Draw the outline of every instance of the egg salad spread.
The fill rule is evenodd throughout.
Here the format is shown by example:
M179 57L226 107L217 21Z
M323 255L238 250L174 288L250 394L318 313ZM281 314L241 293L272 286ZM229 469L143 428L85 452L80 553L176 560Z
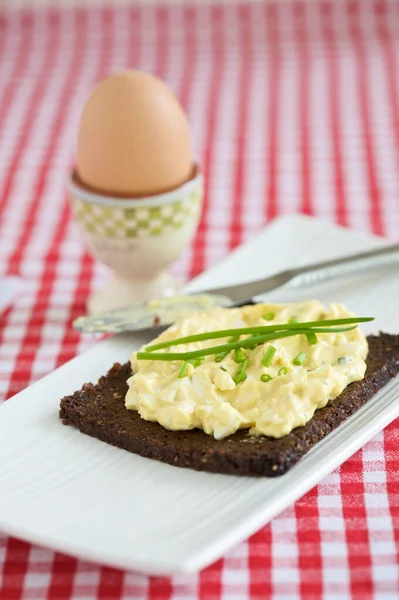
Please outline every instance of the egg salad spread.
M213 353L182 364L182 360L139 360L135 352L131 358L133 375L129 379L125 404L126 408L138 411L143 419L160 423L164 427L171 430L187 430L198 428L220 440L240 429L249 429L249 434L271 436L277 438L287 435L296 427L305 425L312 417L316 409L323 407L331 400L339 396L350 383L364 378L368 348L366 337L357 326L347 331L300 334L281 338L222 354ZM343 305L335 302L327 308L318 301L307 301L290 305L259 304L230 309L218 308L198 313L177 321L160 335L152 344L157 344L206 332L271 325L342 319L355 316ZM166 351L190 352L217 346L226 341L219 337L170 347Z

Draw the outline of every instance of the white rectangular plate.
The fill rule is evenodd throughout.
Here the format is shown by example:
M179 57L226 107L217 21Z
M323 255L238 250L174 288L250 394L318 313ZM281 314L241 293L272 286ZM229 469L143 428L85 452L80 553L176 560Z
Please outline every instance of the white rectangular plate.
M18 537L84 558L119 567L158 574L196 571L216 560L230 548L254 532L311 488L399 414L398 385L396 379L350 419L318 445L286 475L275 479L258 479L207 474L169 466L133 455L81 434L73 427L64 427L58 419L58 406L61 397L79 388L86 381L95 381L116 361L126 362L132 351L146 341L142 335L121 335L103 342L90 351L78 357L0 406L0 529ZM291 216L278 219L254 240L236 251L225 261L190 284L187 289L194 290L267 275L287 267L354 252L384 244L382 240L351 232L307 217ZM367 331L399 331L397 300L399 293L399 267L353 280L346 280L304 290L279 290L266 297L283 302L315 297L325 301L343 301L359 314L377 317Z

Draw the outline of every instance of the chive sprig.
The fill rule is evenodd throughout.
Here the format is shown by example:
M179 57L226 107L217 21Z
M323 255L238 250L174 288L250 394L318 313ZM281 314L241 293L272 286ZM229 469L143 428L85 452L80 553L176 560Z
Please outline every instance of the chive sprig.
M261 362L263 366L268 367L271 365L274 356L276 352L276 348L274 346L270 345L267 349Z
M240 364L238 369L234 377L233 376L233 380L236 385L243 382L247 379L247 376L245 371L247 367L248 363L248 359L244 359Z
M298 323L290 323L265 326L259 326L229 329L206 332L182 337L152 345L146 347L146 352L151 352L171 347L177 345L181 345L196 342L228 337L232 337L253 334L258 335L283 331L301 330L297 333L302 333L306 329L305 333L317 333L316 328L320 327L325 328L331 326L358 324L375 320L371 317L354 317L352 318L347 318L328 320L321 320ZM232 344L237 342L241 344L240 340L228 342ZM319 332L328 332L333 330L327 329ZM350 330L346 328L344 331ZM240 347L240 345L234 347ZM339 332L339 330L334 331Z
M294 328L296 329L278 331L256 336L256 335L234 342L187 352L164 352L144 351L138 352L136 356L138 360L150 360L177 361L181 360L185 361L211 355L216 355L216 362L220 362L233 350L240 348L249 348L255 345L259 345L269 341L302 334L306 335L309 329L303 328L304 329ZM319 333L341 333L355 329L357 325L349 327L333 328L313 328L312 332Z
M239 328L207 332L179 338L148 346L145 350L137 353L137 360L159 360L168 361L181 360L186 361L211 355L215 355L216 362L221 362L231 351L235 351L235 362L243 362L244 355L237 350L246 349L251 349L268 341L304 334L307 338L310 344L317 342L317 333L341 333L355 329L359 323L373 321L372 317L355 317L341 319L311 321L300 323L290 323L265 326ZM170 352L169 348L178 345L221 338L228 337L227 343L219 345L186 352ZM155 352L166 348L167 352ZM249 336L242 339L243 334Z
M222 361L233 351L233 359L238 368L232 379L236 385L243 382L247 379L246 369L250 358L243 353L243 349L252 350L258 346L270 341L298 335L304 335L311 346L318 343L317 333L340 333L350 331L356 328L358 324L375 320L370 317L355 317L348 318L311 321L300 323L294 318L289 319L287 323L263 326L236 328L207 332L179 338L147 346L145 350L138 352L136 356L138 360L173 361L182 361L178 374L178 378L183 378L187 376L190 363L195 368L199 367L204 356L214 355L216 364ZM170 347L196 342L206 341L221 338L227 338L227 342L219 345L186 352L170 352ZM273 345L269 345L265 351L261 362L264 367L270 367L277 349ZM292 361L292 365L301 366L306 359L306 352L300 351ZM265 373L260 376L260 380L265 383L273 379L269 374ZM277 375L281 377L288 374L288 369L284 366L279 369ZM270 320L275 317L272 312L262 316L264 320ZM220 365L221 370L226 371L224 367ZM163 352L155 352L158 350L167 350Z

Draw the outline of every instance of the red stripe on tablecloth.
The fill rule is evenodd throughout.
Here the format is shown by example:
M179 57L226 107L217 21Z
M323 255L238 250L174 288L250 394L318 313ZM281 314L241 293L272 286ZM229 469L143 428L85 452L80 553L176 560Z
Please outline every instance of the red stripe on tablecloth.
M340 483L342 495L342 511L345 521L345 535L347 544L350 587L352 596L364 600L371 600L373 587L370 550L365 503L364 490L362 451L359 451L349 460L340 467Z
M394 540L395 540L397 562L399 563L399 419L397 419L387 427L384 432L384 447L386 474L386 483L388 494L388 499L389 511L392 519ZM398 586L399 589L399 581Z
M220 559L205 570L200 572L198 580L198 598L203 599L217 600L223 597L222 593L223 591L223 584L222 580L224 560Z
M304 598L321 598L323 593L322 566L321 541L319 521L318 488L315 487L295 504L296 524L296 529L298 544L298 563L300 579L299 586L300 596Z
M246 152L249 99L252 72L251 61L250 8L248 5L242 5L237 8L239 21L239 67L238 86L237 129L235 162L234 175L234 193L231 214L229 248L230 250L241 243L242 233L242 218Z
M299 73L299 88L298 92L299 114L301 177L300 185L301 187L301 211L306 214L313 215L313 206L312 202L310 152L310 96L309 92L310 86L310 61L307 25L306 20L308 7L306 3L298 3L294 2L292 6L295 25L295 39L298 53Z
M393 43L392 37L388 28L386 20L388 18L388 14L386 2L377 2L375 6L376 30L381 47L383 60L385 69L384 70L389 98L391 113L392 124L395 135L397 158L399 171L399 89L397 77L398 62Z
M15 147L10 166L6 175L0 200L0 214L4 211L11 198L11 193L16 176L19 172L19 166L24 152L28 147L28 143L33 127L38 109L42 101L46 88L46 82L49 72L53 65L59 44L59 14L46 13L47 21L53 19L53 25L47 27L50 31L47 42L42 65L32 96L32 98L28 105L25 117L21 126L21 135ZM25 60L23 63L23 69L27 68ZM23 75L21 70L20 75Z
M66 556L55 551L53 558L51 569L51 576L47 594L46 596L46 600L67 600L73 597L73 593L74 575L76 571L77 563L77 558Z
M267 24L268 64L268 75L267 80L268 88L267 92L269 96L267 128L266 134L266 150L267 154L266 165L267 176L266 199L266 212L267 220L270 220L277 216L278 212L277 200L278 196L277 181L277 169L279 153L278 142L278 132L280 113L279 107L281 91L281 58L279 25L279 7L275 4L265 5Z
M158 77L165 79L167 72L170 49L170 44L169 40L170 36L170 13L165 6L158 6L156 9L156 28L157 30L156 47L155 72Z
M195 33L195 11L194 7L185 6L183 10L184 36L183 35L184 45L183 70L180 91L180 100L182 105L186 112L188 112L192 91L192 83L194 75L194 70L197 65L197 49Z
M21 14L20 16L18 13L14 16L19 23L19 39L16 62L14 69L10 76L8 81L2 91L0 106L0 132L3 125L6 121L14 98L18 89L14 82L20 80L24 77L29 61L29 49L33 39L33 34L34 28L31 15ZM6 180L3 193L6 193L7 184L9 186L8 180ZM4 33L2 45L4 48L6 36L3 28ZM3 209L0 197L0 217ZM4 86L4 80L1 85ZM11 173L11 167L8 172Z
M128 63L128 68L137 68L140 62L141 44L142 43L141 34L140 17L141 13L138 7L131 7L129 10L129 22L131 30L131 35L129 36L130 44L129 42Z
M22 597L26 573L28 569L29 553L31 548L30 544L14 538L7 538L6 552L4 561L0 587L0 598L3 600L20 600Z
M387 3L384 1L375 3L374 20L375 18L377 36L381 47L387 91L389 100L392 127L397 165L398 173L399 171L399 96L398 73L399 64L394 46L394 41L387 25L388 12ZM395 22L399 23L399 17L397 14Z
M121 598L123 593L124 575L124 571L108 567L101 567L101 577L97 592L97 596L98 600L109 600L112 598Z
M204 176L204 197L203 212L194 243L194 248L191 268L189 272L189 278L193 277L204 270L205 266L205 256L206 234L209 227L208 218L211 190L210 192L210 186L212 179L212 171L214 156L215 135L216 123L220 100L220 91L223 74L223 45L221 23L221 7L210 7L211 17L211 40L214 59L212 63L212 73L209 88L207 107L206 133L205 140L205 149L202 161Z
M387 88L389 95L389 99L391 112L392 126L395 133L396 146L398 166L399 171L399 90L397 74L398 64L392 37L387 24L388 12L386 2L375 2L375 8L376 30L381 47L383 60L385 69L384 70Z
M182 74L178 93L180 101L189 119L192 117L191 106L194 97L193 93L194 83L196 77L198 64L198 54L197 56L198 47L196 25L196 14L194 6L182 6L182 22L183 28L182 49L183 57ZM192 264L192 257L193 241L188 249L185 250L185 259L184 278L186 279ZM195 141L193 138L192 142L194 154L194 159L198 162L198 157L196 154ZM202 164L200 168L202 171Z
M267 600L272 597L273 590L272 573L272 533L271 526L268 525L248 539L248 545L249 590L249 598L253 598Z
M365 173L367 180L369 199L370 204L369 211L372 231L376 234L383 235L383 227L381 213L381 202L375 158L375 150L372 129L370 114L370 83L368 73L368 67L367 54L359 20L359 5L356 0L353 2L349 2L347 6L348 10L349 30L357 61L357 89L360 115L362 126L362 135L364 151Z
M320 5L323 38L326 54L326 62L328 73L329 120L331 136L333 161L332 160L335 201L335 216L337 223L344 226L348 226L347 203L345 188L343 162L341 143L341 92L339 64L337 56L337 49L334 26L334 5L328 0Z
M147 596L148 600L169 600L172 591L171 584L171 578L167 577L149 577L148 585L148 589Z

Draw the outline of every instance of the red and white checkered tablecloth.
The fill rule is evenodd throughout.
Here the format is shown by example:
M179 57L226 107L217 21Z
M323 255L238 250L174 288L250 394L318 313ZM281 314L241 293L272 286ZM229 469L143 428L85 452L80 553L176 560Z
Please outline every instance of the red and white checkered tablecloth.
M64 186L72 163L77 120L83 99L94 82L111 71L135 66L159 74L175 89L190 117L197 150L206 175L205 211L196 240L175 267L176 274L187 279L223 258L232 248L250 238L277 214L300 211L366 231L399 239L399 2L363 1L309 2L220 6L20 10L0 9L0 274L19 273L26 281L26 293L0 319L0 401L9 397L95 342L81 337L71 327L71 319L84 312L87 295L107 277L102 267L91 262L72 219ZM330 600L359 599L397 600L399 596L399 421L395 422L291 508L222 559L195 577L153 578L90 564L0 534L0 599L70 599L217 599Z

